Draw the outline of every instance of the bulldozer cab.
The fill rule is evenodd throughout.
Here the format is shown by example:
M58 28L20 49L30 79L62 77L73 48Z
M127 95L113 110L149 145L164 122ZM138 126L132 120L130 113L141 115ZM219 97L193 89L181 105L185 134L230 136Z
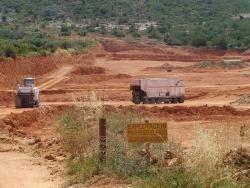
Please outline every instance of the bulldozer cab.
M23 81L23 85L27 87L34 87L35 85L35 79L33 78L24 78Z

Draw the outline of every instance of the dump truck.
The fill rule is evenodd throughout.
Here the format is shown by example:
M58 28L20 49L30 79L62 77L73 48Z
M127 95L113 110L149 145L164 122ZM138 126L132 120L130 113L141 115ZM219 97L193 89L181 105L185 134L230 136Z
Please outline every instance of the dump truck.
M136 80L130 85L130 89L132 92L132 101L136 104L141 104L139 103L148 104L169 103L184 103L185 99L185 89L183 80L176 78L146 78L142 79Z
M16 108L29 108L38 107L39 105L39 90L35 85L35 79L33 78L24 78L21 84L17 86L16 91L16 99L15 104Z

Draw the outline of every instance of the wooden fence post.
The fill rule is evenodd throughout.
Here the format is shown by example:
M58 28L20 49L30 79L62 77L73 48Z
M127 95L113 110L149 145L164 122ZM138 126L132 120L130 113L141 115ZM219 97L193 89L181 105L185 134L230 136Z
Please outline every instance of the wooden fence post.
M106 119L104 118L100 118L99 121L99 158L101 162L105 162L106 160Z

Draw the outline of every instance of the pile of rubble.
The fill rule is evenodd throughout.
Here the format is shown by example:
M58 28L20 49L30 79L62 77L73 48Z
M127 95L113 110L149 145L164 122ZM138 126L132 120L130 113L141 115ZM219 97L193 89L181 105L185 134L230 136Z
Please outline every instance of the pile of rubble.
M232 104L241 105L246 105L250 104L250 94L242 94L237 100L232 103Z

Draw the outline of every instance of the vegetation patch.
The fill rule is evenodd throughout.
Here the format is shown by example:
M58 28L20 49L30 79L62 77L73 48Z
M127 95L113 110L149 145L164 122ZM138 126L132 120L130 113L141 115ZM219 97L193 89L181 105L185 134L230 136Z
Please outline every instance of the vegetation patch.
M229 62L225 61L221 61L217 62L213 61L203 61L199 63L197 63L191 66L193 68L200 68L204 69L215 68L232 69L236 69L239 68L237 69L245 68L249 66L248 64L242 61L233 61Z
M62 37L73 35L86 36L87 33L91 33L110 34L117 37L131 36L135 38L148 38L163 42L169 45L191 45L197 47L211 47L223 49L231 48L242 49L246 49L250 47L250 39L249 35L250 25L249 20L250 4L249 0L215 0L199 1L195 0L177 1L167 0L161 1L149 0L145 1L121 0L110 0L104 3L99 0L70 1L62 0L63 6L55 0L44 0L40 2L29 0L0 0L1 11L0 18L0 28L7 26L14 27L3 33L9 35L14 34L17 39L24 34L17 28L25 28L29 29L34 28L38 30L45 30Z
M96 176L117 177L127 184L131 184L134 187L164 187L168 188L187 187L212 187L216 188L227 187L240 187L245 188L249 186L249 177L247 172L249 172L249 153L245 152L236 152L238 155L243 156L241 166L237 165L237 161L241 160L241 157L235 157L234 152L241 148L249 141L249 137L247 129L242 129L239 133L229 129L225 132L225 127L221 126L223 131L213 132L197 129L197 139L192 148L183 148L181 144L170 141L162 144L150 144L149 148L145 147L145 144L129 144L126 139L126 126L130 123L137 123L151 120L135 110L127 111L122 111L118 109L110 111L104 109L101 102L93 95L89 103L78 104L75 108L62 115L59 121L60 125L59 130L65 148L71 155L68 165L69 184L88 184L90 179ZM100 117L105 117L107 121L107 144L106 159L104 163L100 161L98 155L99 153L98 148L99 144L98 139L98 121ZM228 139L230 135L230 142Z
M246 105L250 104L250 94L242 94L236 101L232 102L232 104L241 105Z
M93 40L80 40L76 41L72 40L56 39L49 34L35 30L31 31L19 30L14 30L14 28L8 26L4 27L0 25L0 57L6 57L15 58L18 56L30 56L47 55L53 53L58 49L62 49L77 53L78 52L84 51L89 48L94 46L97 43Z

